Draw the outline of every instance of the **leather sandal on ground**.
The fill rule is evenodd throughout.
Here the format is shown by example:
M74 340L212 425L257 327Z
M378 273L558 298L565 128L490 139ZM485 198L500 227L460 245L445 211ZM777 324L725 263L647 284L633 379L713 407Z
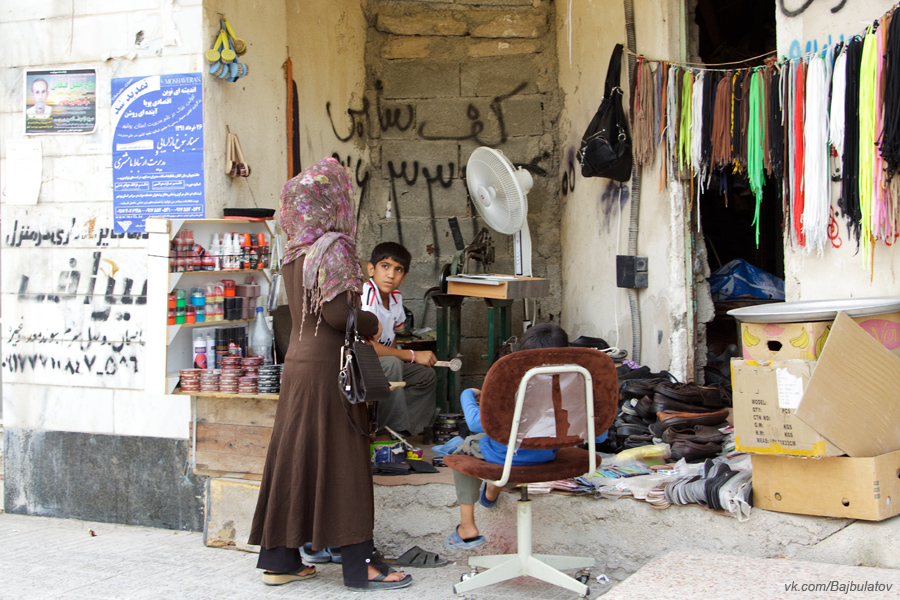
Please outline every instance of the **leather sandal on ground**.
M471 549L477 547L486 543L486 539L482 534L473 538L464 539L460 537L457 526L447 539L445 542L445 547L450 550L459 549Z
M274 586L283 585L295 581L299 581L309 579L316 577L317 573L314 566L312 572L305 575L300 574L309 567L303 564L297 571L286 573L281 573L263 572L262 577L262 582L267 585Z
M347 586L350 590L361 592L397 589L408 587L412 584L412 576L407 574L404 578L398 581L385 581L385 574L380 574L373 579L368 581L367 587L361 587Z
M389 559L386 558L382 561L393 566L406 567L431 568L440 567L450 564L448 560L441 558L438 554L421 549L419 546L414 546L397 558Z

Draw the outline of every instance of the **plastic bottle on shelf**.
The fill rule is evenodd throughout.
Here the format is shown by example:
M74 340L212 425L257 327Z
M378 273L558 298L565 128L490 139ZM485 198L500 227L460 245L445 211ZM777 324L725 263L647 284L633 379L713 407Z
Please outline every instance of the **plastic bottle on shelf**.
M251 332L251 346L253 355L263 357L263 364L273 364L272 353L273 335L267 324L263 311L263 307L256 307L256 317Z
M242 269L242 251L240 234L235 231L232 235L232 270L238 270Z
M211 241L209 252L213 260L214 265L212 270L222 270L221 247L221 241L218 233L215 233Z

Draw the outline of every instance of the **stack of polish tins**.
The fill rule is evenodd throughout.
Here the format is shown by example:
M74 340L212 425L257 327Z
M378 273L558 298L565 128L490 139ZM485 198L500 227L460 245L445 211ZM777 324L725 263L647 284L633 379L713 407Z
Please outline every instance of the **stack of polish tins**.
M244 395L267 394L276 394L280 392L282 365L265 365L263 356L242 356L247 345L233 342L225 343L225 338L243 337L246 342L246 328L217 328L215 336L217 341L215 362L206 363L206 354L198 351L199 341L195 349L194 368L182 369L180 375L181 392L198 393L217 392Z

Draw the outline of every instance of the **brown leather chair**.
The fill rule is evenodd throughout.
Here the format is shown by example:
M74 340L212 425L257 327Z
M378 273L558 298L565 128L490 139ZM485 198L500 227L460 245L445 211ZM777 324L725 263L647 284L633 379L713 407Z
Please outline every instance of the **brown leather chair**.
M559 569L583 569L593 566L594 558L533 554L532 549L532 512L526 484L577 477L595 471L599 462L594 452L574 447L595 438L610 427L617 413L618 379L611 357L595 349L570 347L518 351L505 356L493 364L486 376L481 393L481 424L487 436L508 446L505 464L495 464L467 455L449 455L444 457L445 464L456 471L502 486L510 482L522 485L517 510L518 554L469 557L469 565L475 570L480 567L488 569L456 584L453 589L459 594L487 585L526 575L569 589L585 596L589 590L585 584L564 573ZM532 466L512 466L512 458L517 449L559 449L552 462Z

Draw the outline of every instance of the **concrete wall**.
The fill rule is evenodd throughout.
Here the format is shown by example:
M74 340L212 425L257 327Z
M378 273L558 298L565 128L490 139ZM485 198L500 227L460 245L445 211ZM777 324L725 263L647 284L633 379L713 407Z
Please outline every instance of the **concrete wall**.
M536 181L529 195L529 221L532 234L534 275L551 279L552 296L541 301L539 319L560 321L560 295L556 126L557 108L554 14L549 1L495 0L456 3L369 1L361 14L349 3L324 17L322 32L309 33L300 50L309 48L309 58L302 61L310 77L296 80L301 87L301 113L304 165L326 154L334 154L354 169L359 190L360 213L359 248L363 261L379 241L402 241L411 251L414 263L401 291L419 326L434 325L434 308L423 301L425 291L438 283L441 267L451 262L455 250L447 219L457 217L467 244L484 224L468 201L462 173L471 151L482 145L502 149L515 164L527 167ZM465 375L485 373L486 316L481 299L466 301L463 307ZM511 236L493 234L497 258L493 272L513 272ZM315 37L333 29L346 33L334 48L340 63L330 66L320 51L329 41ZM365 53L360 54L358 28L364 17ZM327 86L316 85L326 76L338 82ZM306 22L298 15L298 31ZM289 32L294 27L289 9Z
M3 83L0 98L0 128L4 141L24 138L24 69L96 68L97 128L91 135L42 135L43 173L37 205L11 205L5 143L0 147L4 185L2 203L2 361L5 475L4 505L7 511L60 516L87 515L110 521L192 527L200 524L201 504L189 482L179 478L187 453L189 410L184 399L143 394L146 360L144 345L146 294L146 236L112 234L110 82L112 78L203 71L202 52L207 42L203 34L201 2L186 0L176 3L157 0L128 3L104 2L66 4L47 0L25 4L6 3L0 13L0 37L11 45L0 59ZM172 499L163 507L160 496Z
M839 231L832 243L827 245L822 258L795 247L785 244L785 279L787 300L804 300L858 297L896 296L900 293L900 284L897 261L900 256L896 242L890 247L881 242L875 244L873 263L865 264L862 253L850 238L845 218L838 217ZM811 3L804 11L799 2L797 7L782 7L776 11L778 55L796 57L866 32L865 28L894 7L897 3L886 0L849 0L834 6L826 2ZM832 196L832 207L836 209L840 188L839 184L834 186ZM839 280L840 288L834 285Z
M219 16L224 14L240 39L246 40L248 51L240 60L248 66L248 75L233 82L210 76L204 79L204 97L206 200L207 218L221 218L223 208L250 207L277 209L282 186L288 176L286 142L286 83L282 66L288 56L288 36L285 28L286 8L283 2L241 2L237 0L207 0L203 5L203 51L211 45L219 30ZM251 177L229 177L224 172L227 129L238 135L245 158L252 169ZM206 247L211 240L197 240Z
M632 185L581 176L576 154L582 135L601 102L608 61L615 43L626 43L625 11L622 2L571 2L572 15L568 14L568 3L556 3L560 86L563 99L560 119L562 218L561 228L563 325L571 334L597 336L631 353L633 337L627 291L616 287L615 255L627 253ZM649 257L649 287L638 292L638 302L642 324L642 362L655 370L666 369L683 378L687 357L687 310L684 218L685 203L680 187L675 181L660 189L660 158L651 167L643 170L639 216L638 255ZM677 2L638 1L634 2L637 51L655 59L678 60L683 29ZM622 86L627 89L627 64L622 73Z

